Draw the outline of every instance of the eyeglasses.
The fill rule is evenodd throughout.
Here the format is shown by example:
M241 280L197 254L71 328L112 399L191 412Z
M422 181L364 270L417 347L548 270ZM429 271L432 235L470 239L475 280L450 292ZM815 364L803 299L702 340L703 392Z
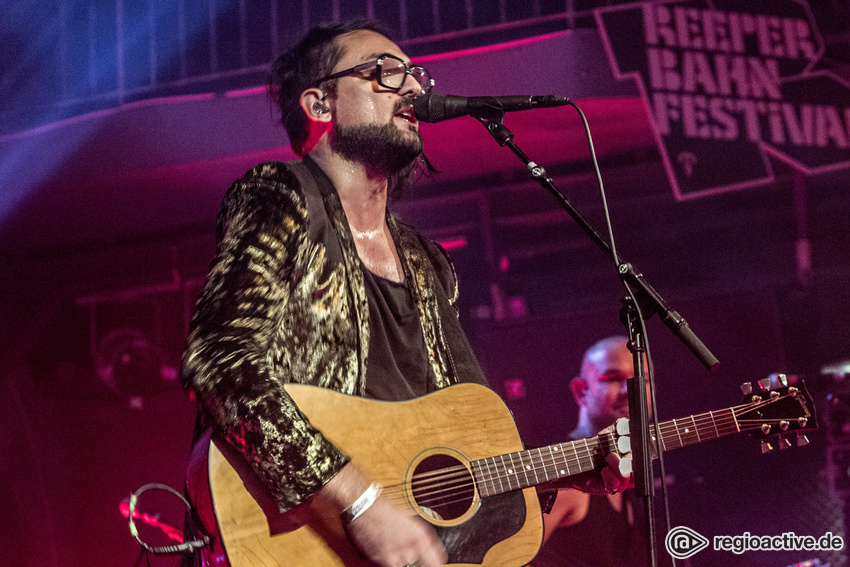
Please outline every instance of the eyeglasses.
M335 79L371 68L376 67L375 75L370 78L375 78L380 86L397 91L401 89L408 74L419 84L422 95L430 92L435 83L427 69L418 65L410 65L399 58L389 54L383 54L377 59L332 74L322 78L317 82L320 84L328 80Z

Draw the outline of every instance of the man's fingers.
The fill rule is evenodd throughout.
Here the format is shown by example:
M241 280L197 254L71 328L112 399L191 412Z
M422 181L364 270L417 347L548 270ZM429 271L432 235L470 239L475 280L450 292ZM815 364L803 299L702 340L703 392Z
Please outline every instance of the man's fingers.
M618 491L620 484L620 480L617 475L612 469L611 467L606 467L602 469L601 474L602 479L604 488L608 493L613 493Z
M448 562L448 558L444 550L440 550L440 552L435 551L434 548L429 549L418 562L424 567L443 567Z
M448 561L448 557L442 542L433 531L429 529L431 544L422 554L419 563L424 567L443 567Z
M606 489L610 492L613 490L618 492L633 487L633 476L631 473L631 452L621 458L617 453L610 453L604 457L608 466L603 469L602 474Z

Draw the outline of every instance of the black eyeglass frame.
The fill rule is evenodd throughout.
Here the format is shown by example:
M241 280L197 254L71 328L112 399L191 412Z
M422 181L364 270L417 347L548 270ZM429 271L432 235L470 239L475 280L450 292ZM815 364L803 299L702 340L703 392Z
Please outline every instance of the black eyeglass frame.
M376 67L376 79L378 84L384 88L396 91L400 90L404 85L406 78L402 79L400 86L396 87L388 85L383 82L382 68L384 60L388 58L398 61L404 66L405 74L411 76L419 85L421 90L421 94L428 94L436 83L426 68L420 65L412 65L404 61L400 58L390 54L383 54L378 58L332 74L322 78L316 83L319 85L326 81L343 77L372 67ZM428 77L428 84L423 86L412 72L413 69L419 69L424 71L424 75Z

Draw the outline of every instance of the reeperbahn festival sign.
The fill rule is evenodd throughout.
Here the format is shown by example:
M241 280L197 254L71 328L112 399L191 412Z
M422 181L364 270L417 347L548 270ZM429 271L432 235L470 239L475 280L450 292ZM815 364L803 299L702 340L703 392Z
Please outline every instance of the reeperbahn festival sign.
M595 17L616 78L637 80L675 196L678 200L771 183L774 178L769 155L808 175L850 167L850 85L828 72L814 70L824 51L823 43L807 3L793 0L705 0L699 1L642 2L595 10Z

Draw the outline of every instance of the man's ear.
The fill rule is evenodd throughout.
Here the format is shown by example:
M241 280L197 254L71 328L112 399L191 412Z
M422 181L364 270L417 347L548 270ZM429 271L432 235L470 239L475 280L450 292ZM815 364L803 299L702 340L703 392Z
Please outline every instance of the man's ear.
M326 101L327 94L318 88L309 88L302 92L299 101L300 106L307 117L309 121L330 122L332 119L330 109Z
M586 381L580 377L574 377L570 383L570 389L577 404L582 407L586 406L584 399L588 386Z

